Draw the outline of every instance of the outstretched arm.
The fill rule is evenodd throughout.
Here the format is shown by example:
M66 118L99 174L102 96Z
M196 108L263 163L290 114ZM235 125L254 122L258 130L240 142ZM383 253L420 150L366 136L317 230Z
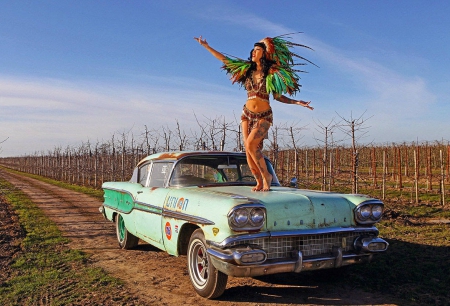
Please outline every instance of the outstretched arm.
M297 100L291 99L283 95L278 95L274 94L274 99L275 99L280 102L288 104L294 104L303 106L311 110L315 109L309 105L310 103L310 101L307 102L302 100Z
M202 39L202 36L198 37L194 37L194 39L198 41L200 45L201 45L207 49L212 55L221 61L224 62L226 58L223 54L210 47L206 40L207 39Z

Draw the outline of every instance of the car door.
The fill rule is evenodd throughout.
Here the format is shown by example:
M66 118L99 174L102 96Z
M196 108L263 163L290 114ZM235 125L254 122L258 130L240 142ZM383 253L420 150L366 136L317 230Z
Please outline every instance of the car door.
M137 235L142 239L159 248L165 250L162 237L163 231L161 224L163 205L167 195L168 194L167 183L173 163L169 162L154 162L149 165L148 173L148 177L140 180L142 187L137 193L135 197L135 223Z

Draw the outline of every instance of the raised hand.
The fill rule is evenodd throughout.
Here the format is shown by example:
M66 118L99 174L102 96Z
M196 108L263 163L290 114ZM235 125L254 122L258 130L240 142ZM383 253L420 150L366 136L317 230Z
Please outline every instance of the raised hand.
M202 39L202 36L197 37L199 38L195 37L193 38L198 41L200 45L205 46L209 45L208 44L206 40L207 39Z
M295 104L297 104L305 107L311 110L315 109L313 107L309 105L312 102L310 101L305 101L299 100L298 102L297 100Z

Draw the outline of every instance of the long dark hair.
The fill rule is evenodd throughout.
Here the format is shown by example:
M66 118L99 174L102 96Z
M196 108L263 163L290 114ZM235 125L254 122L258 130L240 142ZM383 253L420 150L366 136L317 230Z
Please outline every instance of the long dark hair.
M261 46L263 50L263 54L260 60L261 65L263 70L263 74L265 78L266 77L271 66L277 62L270 60L266 58L266 49L264 44L260 43L256 43L255 46ZM253 71L255 71L257 66L255 62L252 61L252 53L254 49L250 50L250 55L248 59L251 63L251 67L247 70L246 74L246 78L252 77L251 76Z

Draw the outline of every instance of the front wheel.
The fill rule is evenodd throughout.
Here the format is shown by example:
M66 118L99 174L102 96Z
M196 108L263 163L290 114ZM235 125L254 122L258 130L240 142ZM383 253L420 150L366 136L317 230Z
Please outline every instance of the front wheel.
M120 248L125 249L131 249L137 246L138 244L139 238L128 232L123 218L119 213L116 217L116 234Z
M201 229L197 229L192 235L189 242L187 258L188 264L188 270L191 282L194 288L199 295L206 298L213 299L222 295L225 289L228 277L227 275L217 270L212 264L209 256L206 251L206 245L204 235Z

